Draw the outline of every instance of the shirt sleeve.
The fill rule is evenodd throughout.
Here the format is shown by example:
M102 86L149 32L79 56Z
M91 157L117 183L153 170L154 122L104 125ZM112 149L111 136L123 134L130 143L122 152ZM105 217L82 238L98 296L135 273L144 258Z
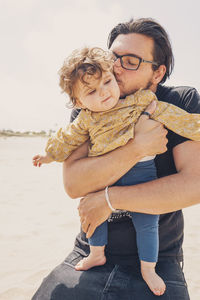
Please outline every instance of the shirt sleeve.
M77 117L81 111L81 109L73 109L70 117L70 122L73 122Z
M191 113L195 113L200 114L200 96L199 94L195 88L190 88L183 92L182 96L184 100L184 102L183 100L184 108L187 112Z
M49 138L45 151L51 156L53 160L60 162L63 162L69 155L89 138L87 124L88 126L88 118L87 113L83 110L81 110L81 112L77 118L64 129L60 128L57 133L53 136Z
M180 96L181 102L181 108L190 113L193 113L200 114L200 96L196 89L194 88L186 88L188 89L184 89ZM188 140L190 140L169 130L167 137L169 141L168 145L169 149L172 149L176 146Z

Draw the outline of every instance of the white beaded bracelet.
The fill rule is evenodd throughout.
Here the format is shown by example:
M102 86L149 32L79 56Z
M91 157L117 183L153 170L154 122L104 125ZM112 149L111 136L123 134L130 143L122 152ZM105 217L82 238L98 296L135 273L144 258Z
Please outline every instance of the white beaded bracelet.
M113 212L117 213L118 212L121 210L118 210L112 207L112 206L110 202L108 192L108 185L105 189L105 196L107 203L109 207L112 211Z

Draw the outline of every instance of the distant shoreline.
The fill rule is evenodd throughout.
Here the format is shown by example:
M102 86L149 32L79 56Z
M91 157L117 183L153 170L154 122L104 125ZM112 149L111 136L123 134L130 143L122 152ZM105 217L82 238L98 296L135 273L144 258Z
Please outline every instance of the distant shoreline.
M50 130L47 132L43 130L39 132L31 131L27 131L23 132L10 130L0 130L0 137L49 137L56 131Z

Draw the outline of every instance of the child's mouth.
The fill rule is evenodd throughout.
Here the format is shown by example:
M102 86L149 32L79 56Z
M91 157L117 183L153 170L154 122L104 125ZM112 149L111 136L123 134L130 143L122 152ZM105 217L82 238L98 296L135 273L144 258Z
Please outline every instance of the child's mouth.
M102 101L103 103L109 100L110 98L110 96L108 97Z

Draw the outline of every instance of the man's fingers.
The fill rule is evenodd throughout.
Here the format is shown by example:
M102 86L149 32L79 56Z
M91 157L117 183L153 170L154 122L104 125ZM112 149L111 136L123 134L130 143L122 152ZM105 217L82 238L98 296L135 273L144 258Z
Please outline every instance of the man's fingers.
M81 223L82 230L86 233L88 232L89 224L88 222L84 221Z
M156 102L155 100L151 102L145 110L146 113L147 111L150 115L153 114L156 108L157 103Z
M157 103L156 102L155 100L151 102L147 107L144 112L143 111L140 117L141 118L144 120L151 118L151 114L153 114L156 108Z
M97 227L93 225L89 225L86 236L88 238L90 238L93 234L96 228Z
M82 197L82 199L81 197L77 208L78 210L79 215L81 218L82 214L81 205L84 200L84 197Z

